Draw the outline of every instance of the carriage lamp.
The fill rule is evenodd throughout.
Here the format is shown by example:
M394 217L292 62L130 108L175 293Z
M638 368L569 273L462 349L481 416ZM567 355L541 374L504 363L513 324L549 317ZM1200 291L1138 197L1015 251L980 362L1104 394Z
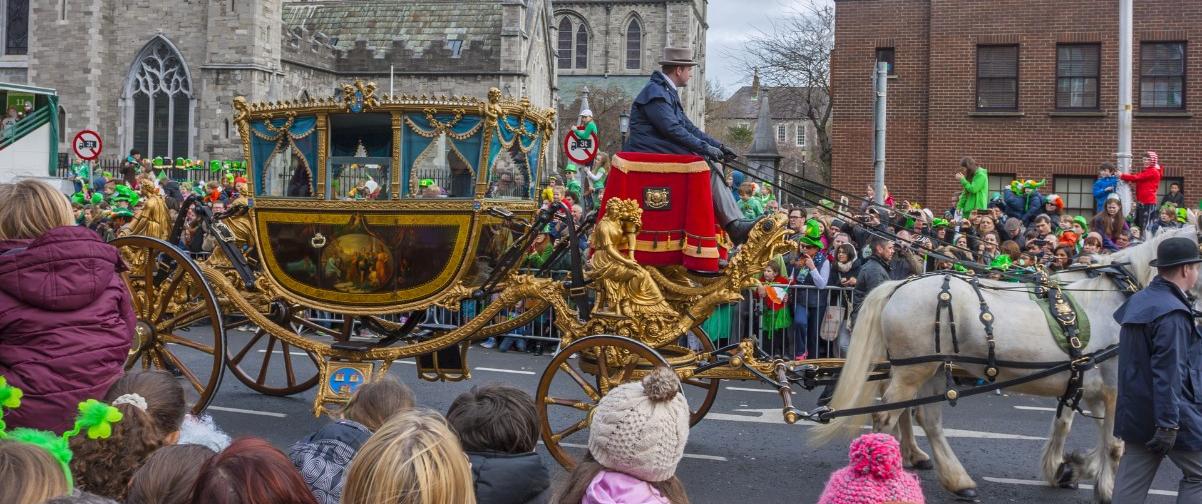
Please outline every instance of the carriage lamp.
M630 117L627 112L622 112L619 116L619 129L621 136L622 141L624 145L627 136L629 132L629 125Z

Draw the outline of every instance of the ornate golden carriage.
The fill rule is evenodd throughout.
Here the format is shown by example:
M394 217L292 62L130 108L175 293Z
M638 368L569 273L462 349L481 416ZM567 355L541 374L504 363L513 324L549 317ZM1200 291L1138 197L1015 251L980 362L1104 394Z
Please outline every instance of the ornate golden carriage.
M653 363L669 363L699 394L693 420L700 420L714 399L720 378L753 379L778 373L785 364L763 360L750 341L716 351L699 326L718 305L737 301L769 260L789 247L783 217L766 218L719 276L698 276L678 267L646 268L633 260L628 242L640 226L642 209L637 201L613 199L603 220L578 229L554 206L540 210L535 190L550 159L555 112L504 97L494 88L485 100L464 97L378 96L374 84L357 82L343 86L336 96L314 100L253 104L239 98L234 101L235 119L250 170L236 185L243 195L218 214L190 197L171 223L162 198L147 183L146 204L131 227L135 232L115 240L130 268L125 277L133 295L140 324L127 366L166 368L186 380L192 412L203 411L213 398L227 368L242 384L263 394L290 395L316 387L314 413L347 399L357 386L387 372L396 360L414 358L421 379L458 380L471 377L465 356L471 342L520 328L552 307L562 346L543 375L538 392L545 442L560 462L573 463L561 441L587 428L588 411L613 385L638 378ZM574 256L575 271L568 281L518 271L523 251L542 227L557 222L569 226L572 238L592 227L593 243L601 243L583 268L580 250L565 238L556 247ZM192 214L213 246L211 254L197 258L178 247ZM459 310L469 303L474 307L453 326L424 320L430 309ZM580 414L563 429L554 425L563 415L547 413L558 406ZM696 334L706 351L692 352L677 343L688 333Z

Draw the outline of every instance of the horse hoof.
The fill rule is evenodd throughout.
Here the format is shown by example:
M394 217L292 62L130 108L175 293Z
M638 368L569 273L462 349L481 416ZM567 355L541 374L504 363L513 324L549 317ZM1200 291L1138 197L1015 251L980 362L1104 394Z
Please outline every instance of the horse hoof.
M966 488L954 492L957 500L962 501L973 502L977 502L978 494L975 488Z
M912 464L912 468L915 470L930 470L934 469L933 462L929 459L926 459L917 461Z
M1072 465L1067 463L1063 463L1058 466L1056 474L1058 488L1077 489L1078 487Z

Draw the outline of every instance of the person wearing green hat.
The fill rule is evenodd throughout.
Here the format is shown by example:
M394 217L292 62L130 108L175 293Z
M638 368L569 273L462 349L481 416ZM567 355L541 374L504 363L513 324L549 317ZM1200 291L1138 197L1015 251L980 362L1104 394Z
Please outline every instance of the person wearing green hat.
M582 188L578 174L578 166L572 162L568 162L564 169L565 186L568 193L574 193L578 200L582 192Z
M799 236L800 250L792 262L789 276L791 283L801 286L796 292L796 302L793 314L794 338L794 357L799 360L805 360L812 352L814 357L825 357L823 345L819 345L819 329L828 304L828 297L823 289L827 287L831 268L829 258L823 251L822 232L821 223L814 219L807 219Z
M972 157L964 157L960 162L961 171L955 176L963 188L956 206L961 215L966 216L971 215L974 210L985 210L988 205L988 174L985 168L978 165Z

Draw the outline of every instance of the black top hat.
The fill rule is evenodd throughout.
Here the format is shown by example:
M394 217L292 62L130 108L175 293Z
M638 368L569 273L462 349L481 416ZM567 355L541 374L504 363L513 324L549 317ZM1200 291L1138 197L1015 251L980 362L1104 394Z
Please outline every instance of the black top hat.
M1198 244L1188 238L1181 237L1167 238L1159 244L1157 248L1157 259L1150 261L1150 266L1158 268L1165 268L1175 266L1202 262L1202 258L1200 256Z

